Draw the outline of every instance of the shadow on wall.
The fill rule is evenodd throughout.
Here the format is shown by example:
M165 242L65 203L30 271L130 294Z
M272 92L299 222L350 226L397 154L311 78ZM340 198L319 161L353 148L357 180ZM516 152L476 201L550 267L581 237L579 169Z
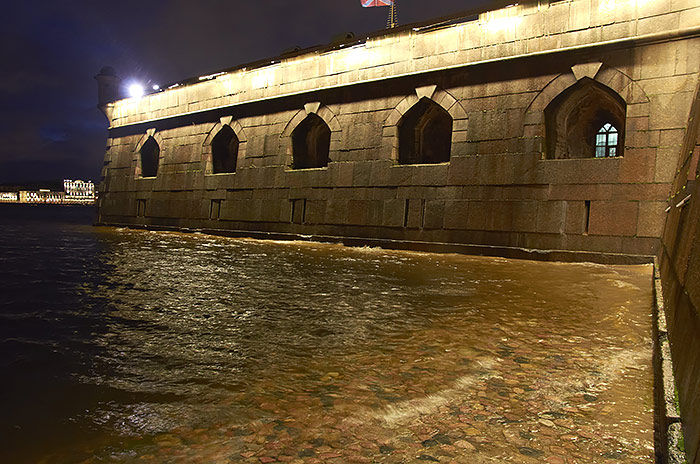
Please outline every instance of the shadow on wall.
M430 164L446 162L450 161L450 155L453 120L449 113L435 102L427 98L421 98L402 118L399 124L399 164Z
M327 167L329 162L329 156L331 136L331 129L320 117L313 113L309 113L306 117L294 130L292 134L293 158L293 169L303 169Z
M155 139L151 135L141 148L140 155L141 177L157 177L160 152L160 148Z
M236 171L239 146L239 140L231 127L225 124L211 142L213 165L213 174L228 173L233 173Z

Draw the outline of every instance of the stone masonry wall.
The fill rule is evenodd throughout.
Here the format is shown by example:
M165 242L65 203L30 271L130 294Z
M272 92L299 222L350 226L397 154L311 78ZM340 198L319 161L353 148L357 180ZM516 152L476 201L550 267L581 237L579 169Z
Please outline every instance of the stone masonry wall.
M107 223L377 238L648 255L658 252L670 184L673 180L700 66L700 5L693 1L616 1L575 0L552 2L532 2L480 15L478 20L443 27L405 30L343 48L299 56L256 69L241 69L138 99L121 100L110 106L111 124L101 192L100 221ZM585 77L597 81L619 94L627 105L624 156L618 158L543 160L545 106L567 88ZM451 157L448 163L425 165L398 165L397 122L422 97L431 98L453 117ZM330 163L327 168L291 170L291 131L309 112L319 115L331 129ZM241 143L236 174L211 174L211 140L225 123L233 128ZM150 135L160 143L160 164L157 178L139 177L138 150Z
M681 146L682 156L677 166L673 186L669 200L660 259L660 266L669 336L679 397L686 452L689 463L700 464L700 181L700 163L700 81L698 85L694 98L691 116L688 123L686 135Z

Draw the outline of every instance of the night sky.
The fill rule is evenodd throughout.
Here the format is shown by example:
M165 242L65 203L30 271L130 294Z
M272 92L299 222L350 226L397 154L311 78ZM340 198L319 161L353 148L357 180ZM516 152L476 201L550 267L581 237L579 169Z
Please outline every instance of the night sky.
M167 84L264 58L277 56L281 51L297 45L303 48L328 43L333 36L351 31L358 36L385 28L388 8L362 8L359 0L150 0L109 2L100 0L58 1L26 0L5 8L0 22L0 185L68 178L98 181L107 137L107 120L96 107L96 84L94 77L104 65L113 66L125 83L135 80L147 84ZM398 0L399 24L423 21L488 4L485 0Z

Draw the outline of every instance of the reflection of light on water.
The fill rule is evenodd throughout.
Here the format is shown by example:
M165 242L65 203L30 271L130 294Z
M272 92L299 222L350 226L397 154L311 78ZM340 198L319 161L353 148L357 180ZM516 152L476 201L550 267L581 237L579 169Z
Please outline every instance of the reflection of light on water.
M388 429L409 437L416 422L426 417L438 424L446 407L478 405L474 388L498 379L538 377L537 391L521 393L523 402L543 393L561 396L589 386L591 391L623 383L624 372L616 377L600 366L621 353L608 349L616 343L631 350L625 335L644 326L602 323L610 310L627 304L630 319L637 316L629 297L640 290L633 285L610 285L607 281L636 282L628 270L600 266L542 263L452 255L437 255L370 248L350 249L334 244L299 242L267 242L169 233L111 230L108 261L113 271L94 296L110 303L106 333L94 336L102 350L93 375L84 376L84 382L105 388L113 398L88 413L105 429L114 450L121 436L150 437L152 445L135 444L134 456L153 454L157 460L176 462L193 449L224 456L266 445L230 436L233 427L243 434L266 430L261 436L287 439L294 456L302 442L286 431L288 426L309 436L333 432L333 424L355 425L358 439L371 439ZM561 356L560 370L547 371L552 353ZM504 425L484 425L495 434ZM641 393L625 384L632 399ZM614 360L610 363L623 370L635 364L622 365ZM589 418L588 424L598 424L598 418Z

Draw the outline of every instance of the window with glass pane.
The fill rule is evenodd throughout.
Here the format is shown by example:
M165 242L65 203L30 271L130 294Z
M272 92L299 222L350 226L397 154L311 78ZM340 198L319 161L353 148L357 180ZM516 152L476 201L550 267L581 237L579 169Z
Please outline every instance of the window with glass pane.
M598 130L596 137L595 157L599 158L608 157L613 157L617 156L618 132L616 128L611 123L606 123Z

